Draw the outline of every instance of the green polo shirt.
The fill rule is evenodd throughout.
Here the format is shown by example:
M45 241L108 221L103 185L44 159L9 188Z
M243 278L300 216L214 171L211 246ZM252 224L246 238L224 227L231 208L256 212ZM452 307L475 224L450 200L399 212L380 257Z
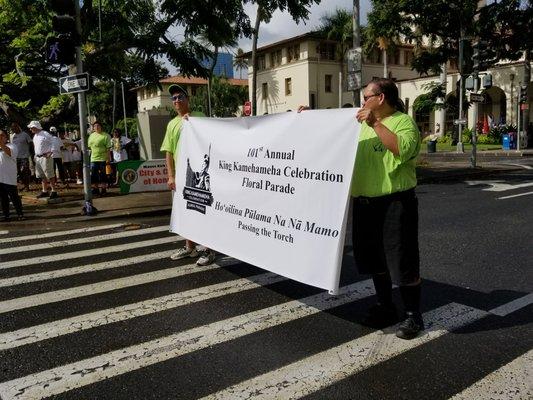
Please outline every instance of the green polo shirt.
M352 182L351 195L356 196L376 197L407 190L416 186L416 159L420 149L420 135L414 120L406 114L400 112L396 112L380 122L397 135L399 144L399 155L395 156L391 151L387 150L373 129L363 122L361 128Z
M161 152L167 152L173 154L174 158L175 167L177 167L177 158L179 151L179 142L183 121L182 117L178 115L168 123L165 136L160 149ZM192 117L206 117L202 112L191 112L190 115Z
M91 162L101 162L109 160L108 154L112 146L111 143L111 137L106 133L102 132L100 133L94 132L89 135L88 141L88 147L91 151Z

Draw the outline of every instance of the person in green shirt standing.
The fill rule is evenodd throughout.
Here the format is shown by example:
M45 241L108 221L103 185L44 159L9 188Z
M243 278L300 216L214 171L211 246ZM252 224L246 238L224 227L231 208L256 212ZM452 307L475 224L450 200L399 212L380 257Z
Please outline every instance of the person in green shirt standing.
M413 339L425 328L420 309L421 285L419 265L418 224L418 201L415 193L416 181L416 158L420 149L420 135L414 120L402 111L404 107L395 84L391 79L380 78L370 82L363 91L364 105L356 114L357 121L362 122L352 184L353 208L353 239L355 260L360 272L372 274L378 302L370 309L365 324L379 328L389 326L399 321L397 312L392 300L392 283L398 284L406 315L395 334L401 339Z
M169 92L175 109L178 115L168 123L164 139L160 150L165 153L165 158L168 175L167 185L172 191L176 190L175 177L177 161L177 157L179 152L179 143L183 121L188 119L189 116L206 116L200 112L191 112L189 106L189 98L186 90L177 84L172 84L169 88ZM193 258L198 256L197 265L204 266L213 263L215 259L215 254L213 250L207 248L200 254L196 248L197 244L190 240L186 239L184 247L177 250L170 258L173 260L177 260L185 258Z
M91 162L90 166L91 170L91 179L93 195L106 195L106 164L110 159L110 151L112 146L111 141L111 137L106 133L102 131L102 126L98 120L93 123L93 132L89 135L88 142L88 147L91 152Z

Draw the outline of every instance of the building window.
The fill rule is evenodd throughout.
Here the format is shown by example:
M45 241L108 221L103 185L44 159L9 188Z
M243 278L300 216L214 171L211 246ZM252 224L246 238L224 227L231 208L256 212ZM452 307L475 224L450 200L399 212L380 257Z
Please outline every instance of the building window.
M300 56L300 45L298 44L294 45L287 48L287 62L289 62L299 60Z
M262 83L262 99L265 100L268 98L268 83Z
M285 95L288 96L292 94L292 83L291 78L286 78L285 81Z
M409 66L410 66L413 60L414 54L412 50L405 50L404 53L404 65Z
M396 48L393 52L389 52L388 55L390 60L389 63L395 65L399 65L400 63L400 53L399 49Z
M335 55L336 45L333 43L320 43L319 48L320 59L323 60L335 60Z
M260 55L259 54L257 63L258 67L258 70L262 70L266 69L266 62L265 55Z
M325 92L327 93L331 93L332 91L332 75L325 74Z
M270 63L272 68L277 66L281 65L281 61L282 55L281 49L270 53Z

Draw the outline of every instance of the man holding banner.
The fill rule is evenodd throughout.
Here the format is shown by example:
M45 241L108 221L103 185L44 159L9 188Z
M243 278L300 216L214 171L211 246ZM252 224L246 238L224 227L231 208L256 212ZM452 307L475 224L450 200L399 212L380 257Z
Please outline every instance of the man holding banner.
M425 328L420 311L421 283L419 268L418 225L418 201L414 190L417 182L415 168L416 160L420 147L420 135L413 119L402 111L404 107L395 84L391 79L380 78L370 82L363 91L364 104L357 114L357 120L362 124L352 184L353 207L353 238L355 259L361 273L371 273L379 302L370 311L366 321L368 325L380 328L394 324L398 321L397 311L392 301L392 282L398 285L405 310L405 318L395 334L401 339L412 339Z
M188 119L189 115L205 117L204 113L198 112L190 112L189 105L188 95L185 89L176 84L172 84L169 88L169 92L171 96L174 107L178 115L168 123L166 133L160 150L166 153L165 161L168 174L167 186L174 192L176 188L175 178L176 172L177 158L179 150L179 144L183 121ZM193 258L199 255L196 248L196 243L190 240L186 239L184 247L170 256L171 260L177 260L185 258ZM197 265L204 266L213 263L216 254L210 249L206 248L197 261Z

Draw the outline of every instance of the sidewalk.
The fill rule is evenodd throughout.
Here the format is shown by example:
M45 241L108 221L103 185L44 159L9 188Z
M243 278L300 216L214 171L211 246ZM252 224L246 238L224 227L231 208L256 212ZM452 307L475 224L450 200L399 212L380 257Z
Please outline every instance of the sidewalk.
M132 193L120 196L118 188L110 188L106 196L93 198L93 203L99 213L95 216L85 216L81 215L84 197L82 185L73 185L68 189L58 189L59 201L55 203L48 203L46 199L36 199L39 189L38 185L32 185L33 191L29 192L21 192L24 209L29 221L40 220L50 221L54 220L83 221L131 216L147 216L170 215L171 207L171 191L158 192ZM424 184L459 181L467 179L492 176L504 172L522 170L519 165L504 165L505 161L512 163L514 157L522 157L533 156L533 150L528 150L525 156L514 153L512 158L508 155L497 157L496 153L490 155L498 158L499 164L494 163L492 159L478 158L478 168L470 168L470 154L439 154L440 158L424 154L420 155L417 173L419 184Z

